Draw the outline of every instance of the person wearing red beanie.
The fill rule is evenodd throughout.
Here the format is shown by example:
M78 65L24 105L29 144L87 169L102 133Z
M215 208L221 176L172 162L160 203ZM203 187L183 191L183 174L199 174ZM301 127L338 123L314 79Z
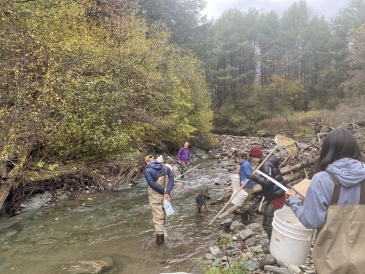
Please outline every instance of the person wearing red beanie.
M272 223L274 215L275 210L282 208L282 207L286 201L285 191L275 184L265 178L261 177L251 174L247 178L261 185L262 187L262 191L266 201L263 206L261 211L264 215L262 225L265 231L268 235L269 242L271 240L272 228ZM284 180L279 169L279 160L273 153L263 164L260 168L260 171L264 173L273 178L285 186ZM252 161L256 163L261 163L264 161L264 157L262 149L256 145L250 149L249 155ZM264 249L264 253L268 254L271 252L267 249Z
M249 157L253 158L257 158L260 159L264 156L263 153L262 149L258 146L256 145L252 147L249 153Z

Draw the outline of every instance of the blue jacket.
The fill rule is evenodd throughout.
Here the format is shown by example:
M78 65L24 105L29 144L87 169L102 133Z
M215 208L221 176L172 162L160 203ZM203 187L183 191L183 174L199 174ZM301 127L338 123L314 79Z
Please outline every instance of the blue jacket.
M155 161L154 161L147 165L147 166L144 171L144 174L147 182L150 187L154 190L161 194L165 193L164 189L160 186L156 184L157 181L159 177L164 175L163 164ZM166 190L166 194L170 194L174 184L174 178L170 168L166 167L166 173L168 176L168 184Z
M334 188L334 184L330 176L327 172L323 171L314 175L307 191L303 206L301 205L298 197L292 195L290 198L291 207L295 214L304 226L310 229L322 228L325 225L327 212L328 208L330 204ZM343 158L327 166L326 171L332 172L341 185L341 190L338 205L353 205L359 203L361 182L365 179L365 166L363 162L348 158Z
M252 173L252 169L249 162L247 160L243 160L240 164L239 175L240 179L240 183L244 182L247 180L247 176L248 176ZM254 182L251 180L249 180L249 181L244 188L247 189L252 189L254 185Z

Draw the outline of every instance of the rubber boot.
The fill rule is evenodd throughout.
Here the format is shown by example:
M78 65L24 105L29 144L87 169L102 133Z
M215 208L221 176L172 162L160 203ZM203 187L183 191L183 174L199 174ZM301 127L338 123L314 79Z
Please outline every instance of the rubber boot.
M156 234L156 241L157 245L161 245L164 244L164 234Z
M251 208L249 208L246 212L248 216L248 223L254 222L253 221L257 215L253 209Z
M249 215L248 217L247 213L242 213L240 214L241 216L241 222L242 224L247 225L249 220Z

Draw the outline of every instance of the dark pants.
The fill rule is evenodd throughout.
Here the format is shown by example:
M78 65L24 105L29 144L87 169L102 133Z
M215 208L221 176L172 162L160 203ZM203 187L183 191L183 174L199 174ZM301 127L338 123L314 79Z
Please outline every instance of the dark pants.
M184 164L180 164L180 171L181 175L182 175L187 172L188 168L187 169L187 164L186 163Z
M274 213L276 210L272 203L269 201L267 201L267 202L263 204L261 211L263 214L263 220L262 224L263 228L264 229L268 236L269 241L271 241L272 229L272 224L274 216Z

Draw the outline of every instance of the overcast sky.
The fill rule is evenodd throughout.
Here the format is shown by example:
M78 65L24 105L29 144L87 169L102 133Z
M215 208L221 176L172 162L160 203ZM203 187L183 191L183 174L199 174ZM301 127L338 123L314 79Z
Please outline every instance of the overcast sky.
M249 7L254 7L260 10L262 9L269 10L275 10L280 15L295 1L287 0L207 0L207 7L205 11L209 18L213 17L218 18L223 11L232 8L239 8L243 11L247 11ZM306 0L308 6L312 8L316 13L320 15L325 15L327 18L336 14L340 8L345 7L349 1L345 0Z

